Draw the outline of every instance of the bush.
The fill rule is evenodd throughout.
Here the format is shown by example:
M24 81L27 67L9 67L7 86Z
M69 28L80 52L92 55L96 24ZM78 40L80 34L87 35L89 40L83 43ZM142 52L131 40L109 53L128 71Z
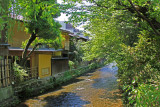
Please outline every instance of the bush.
M72 79L73 78L82 74L90 70L95 69L101 66L103 66L96 63L93 63L87 66L80 67L76 69L74 69L64 72L64 74L56 79L55 84L59 84L59 85L67 81Z
M160 86L152 84L140 84L138 88L137 89L135 99L136 103L136 107L143 107L141 106L145 107L149 106L150 107L158 107L160 104Z
M129 104L129 106L131 106L135 105L139 107L140 107L144 104L145 105L155 106L160 103L156 103L159 102L159 98L156 93L158 93L159 90L155 90L157 89L157 85L159 85L160 81L160 76L159 78L160 71L159 73L160 67L160 54L159 56L160 50L159 51L160 47L159 41L155 40L154 38L150 38L145 34L141 35L139 35L139 40L135 45L134 47L126 46L127 45L122 45L122 50L119 57L119 60L117 61L119 69L118 73L119 81L120 88L123 90L124 99L124 103Z
M70 70L74 69L75 63L73 61L69 61L69 66Z
M13 67L15 79L16 84L17 83L19 83L23 81L25 76L28 76L27 71L25 70L15 62L14 63Z

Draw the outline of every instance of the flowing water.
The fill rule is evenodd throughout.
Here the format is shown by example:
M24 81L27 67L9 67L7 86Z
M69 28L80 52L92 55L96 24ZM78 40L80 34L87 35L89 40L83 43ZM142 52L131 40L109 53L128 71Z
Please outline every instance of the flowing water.
M72 83L68 84L69 85L62 86L62 88L52 92L45 94L29 99L24 102L23 102L17 107L122 107L122 104L121 95L118 89L117 83L116 79L117 80L116 76L118 68L116 67L114 63L112 63L102 68L92 71L74 79Z

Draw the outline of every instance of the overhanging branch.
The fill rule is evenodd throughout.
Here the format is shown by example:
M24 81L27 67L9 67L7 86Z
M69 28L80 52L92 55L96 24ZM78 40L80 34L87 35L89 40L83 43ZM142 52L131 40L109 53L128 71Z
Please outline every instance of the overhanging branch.
M97 2L93 0L92 2L96 4L98 7L102 7L107 9L109 8L103 5L98 4Z
M157 30L150 20L137 10L133 4L131 0L128 0L130 3L132 7L140 17L141 17L148 22L148 23L154 31L156 34L160 36L160 32L158 31Z

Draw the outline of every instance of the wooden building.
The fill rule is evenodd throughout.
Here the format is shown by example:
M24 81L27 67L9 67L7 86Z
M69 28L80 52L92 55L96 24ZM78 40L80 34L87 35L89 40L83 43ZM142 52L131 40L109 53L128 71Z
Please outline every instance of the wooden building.
M70 24L70 26L68 29L67 26L68 24L63 23L59 23L62 25L61 32L61 34L64 39L62 42L62 48L60 49L55 50L54 47L44 47L42 48L40 47L32 53L32 54L29 59L28 57L27 66L29 68L31 68L31 77L32 75L34 78L33 74L37 74L37 78L43 78L51 76L53 76L58 73L68 70L68 65L69 57L68 53L69 53L70 42L69 42L71 37L74 36L78 36L70 29L74 29ZM11 46L9 48L9 54L12 58L16 56L20 59L22 55L23 49L21 48L22 44L25 40L29 39L30 35L31 34L27 34L24 29L24 25L22 21L20 21L18 22L20 23L16 22L13 29L13 34L12 38L8 40L8 42ZM30 52L32 48L31 46L28 50L28 52ZM32 68L35 68L37 69L37 71L34 69L33 71ZM21 30L18 30L19 26ZM39 73L34 73L37 72L38 72Z
M68 69L68 59L69 43L69 36L67 33L63 33L62 31L62 37L63 35L64 39L62 43L62 49L55 50L54 48L39 48L39 49L34 51L30 57L27 62L27 67L32 69L33 68L37 68L37 71L35 70L31 70L32 73L30 74L37 74L37 78L42 78L51 76L57 73L62 72ZM16 22L13 29L13 34L12 38L8 40L8 42L11 46L9 48L9 56L10 56L14 59L15 56L19 58L20 59L22 55L23 49L21 48L22 44L25 40L29 39L30 35L31 34L27 34L24 29L23 23L21 20L20 23ZM32 48L31 46L28 50L28 52L30 52ZM18 30L18 27L22 28L20 29L22 30ZM33 73L35 72L39 72L37 73Z

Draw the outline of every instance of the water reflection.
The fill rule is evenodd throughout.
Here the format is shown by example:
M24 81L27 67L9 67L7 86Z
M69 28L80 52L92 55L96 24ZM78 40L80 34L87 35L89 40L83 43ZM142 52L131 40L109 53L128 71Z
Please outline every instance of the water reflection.
M106 90L110 91L114 89L117 89L118 88L117 85L117 79L116 75L117 73L118 67L116 67L114 63L112 63L108 65L107 66L102 68L101 70L100 68L100 73L99 78L94 79L95 83L94 83L91 85L95 88L99 88L108 89Z
M84 101L79 97L81 96L77 96L75 93L67 92L62 92L60 95L56 96L49 96L44 99L47 103L45 106L46 107L82 107L82 105L89 104L89 102L88 101Z
M110 91L114 89L117 89L118 88L117 85L117 80L116 82L117 78L115 77L110 77L106 78L101 78L93 80L96 82L92 85L94 88L99 88L108 89L106 90Z

